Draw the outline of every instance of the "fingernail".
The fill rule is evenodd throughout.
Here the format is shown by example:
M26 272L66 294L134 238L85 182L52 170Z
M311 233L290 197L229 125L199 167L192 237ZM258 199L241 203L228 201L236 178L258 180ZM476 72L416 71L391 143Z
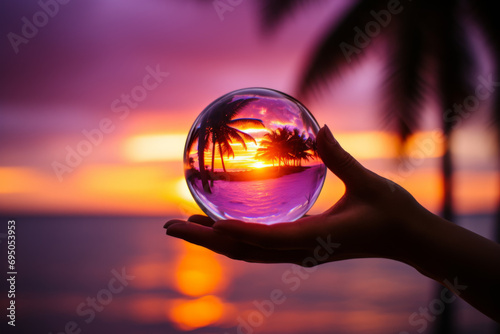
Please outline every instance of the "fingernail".
M168 228L172 225L178 223L185 223L185 221L181 219L173 219L168 221L164 224L163 228Z
M175 221L176 220L171 220L167 221L164 225L163 228L167 228L172 225Z
M324 127L326 132L326 137L329 143L330 142L332 144L338 144L338 143L334 137L331 131L327 125L325 123Z

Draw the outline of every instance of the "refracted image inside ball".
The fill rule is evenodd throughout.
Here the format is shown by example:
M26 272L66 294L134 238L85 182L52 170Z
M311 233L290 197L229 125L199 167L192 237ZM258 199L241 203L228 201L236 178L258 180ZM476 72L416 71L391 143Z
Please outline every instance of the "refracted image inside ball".
M299 101L279 91L262 88L247 88L231 92L217 99L204 109L194 123L189 133L185 147L184 158L185 175L188 186L196 202L206 214L214 220L231 219L267 224L296 220L304 215L312 206L320 193L326 174L326 168L317 154L316 137L320 127L312 115Z

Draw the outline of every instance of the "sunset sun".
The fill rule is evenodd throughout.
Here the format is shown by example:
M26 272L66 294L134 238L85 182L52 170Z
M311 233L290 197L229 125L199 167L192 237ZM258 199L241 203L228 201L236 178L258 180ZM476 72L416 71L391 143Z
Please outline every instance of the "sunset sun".
M272 166L272 165L264 163L265 162L259 161L254 162L256 163L251 164L251 167L256 168L262 168L270 166Z

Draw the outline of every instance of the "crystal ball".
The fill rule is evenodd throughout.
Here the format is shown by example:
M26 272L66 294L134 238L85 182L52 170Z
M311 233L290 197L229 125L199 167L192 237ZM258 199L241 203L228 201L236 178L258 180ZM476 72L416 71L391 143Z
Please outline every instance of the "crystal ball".
M320 127L312 115L299 101L288 95L275 90L264 88L247 88L231 92L217 99L205 108L197 118L191 128L187 138L184 153L184 164L185 176L190 192L201 209L214 220L233 219L256 223L271 224L296 220L304 215L312 206L319 195L326 176L326 168L317 153L316 136Z

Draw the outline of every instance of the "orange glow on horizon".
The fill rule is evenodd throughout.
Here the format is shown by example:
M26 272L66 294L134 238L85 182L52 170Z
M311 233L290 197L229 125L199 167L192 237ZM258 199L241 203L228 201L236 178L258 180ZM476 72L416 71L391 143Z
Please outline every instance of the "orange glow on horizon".
M261 161L258 161L250 165L250 167L259 169L260 168L268 167L272 167L273 165L269 163L265 163Z
M158 161L181 161L187 134L150 134L148 135L138 135L128 139L122 153L126 159L133 162ZM399 153L395 144L399 138L394 134L378 131L367 131L351 133L336 133L336 137L343 147L359 160L389 158L397 158ZM405 149L410 153L425 144L430 145L430 149L426 152L426 158L442 157L442 138L440 134L432 131L417 133L410 137ZM224 163L230 165L237 162L237 166L232 168L242 168L241 162L253 162L256 153L263 136L255 136L257 146L252 142L247 142L247 150L239 143L235 142L230 144L234 151L235 157L224 156ZM244 131L254 134L259 133L265 134L267 130L260 128L249 128ZM216 168L222 168L220 161L220 152L216 148L215 157ZM211 164L212 150L206 150L205 155L206 164ZM196 154L197 149L195 144L189 155Z
M38 189L44 189L42 188L48 185L42 174L31 168L25 167L0 167L0 194L32 193Z
M67 214L132 214L186 217L195 213L202 213L193 199L184 181L182 158L182 153L177 154L175 162L151 155L146 160L145 155L135 154L122 155L127 161L104 164L98 164L91 160L84 162L70 173L64 174L64 179L61 183L51 169L22 166L0 166L0 209L6 212L18 212L38 214L50 213ZM424 206L434 211L439 210L442 194L439 165L436 160L432 167L417 167L408 175L398 176L397 163L387 160L397 157L393 134L378 132L361 132L359 133L341 133L336 136L343 147L364 164L378 173L399 183L414 195ZM455 198L459 212L493 211L496 205L498 172L491 170L458 170ZM409 157L420 159L419 163L430 158L439 158L442 153L442 146L439 140L439 135L429 132L420 132L409 139L407 150ZM253 143L249 143L249 151L244 151L241 145L234 145L235 150L240 150L236 158L224 159L227 168L244 169L255 169L273 165L268 162L253 160L256 147ZM142 148L154 151L156 146L165 146L165 138L173 139L171 143L179 153L183 151L185 135L173 134L165 137L151 136L136 136L143 139L135 142L137 146L128 153L139 152ZM312 212L322 212L332 205L332 199L341 194L343 188L340 183L330 187L327 182ZM220 158L217 152L214 162L216 170L222 170ZM211 165L211 153L206 151L206 164ZM475 157L480 153L479 147L473 153Z
M186 139L186 134L149 134L147 135L141 135L132 137L126 141L125 146L123 149L123 154L128 160L140 162L147 161L175 161L181 159L183 155L183 151Z

